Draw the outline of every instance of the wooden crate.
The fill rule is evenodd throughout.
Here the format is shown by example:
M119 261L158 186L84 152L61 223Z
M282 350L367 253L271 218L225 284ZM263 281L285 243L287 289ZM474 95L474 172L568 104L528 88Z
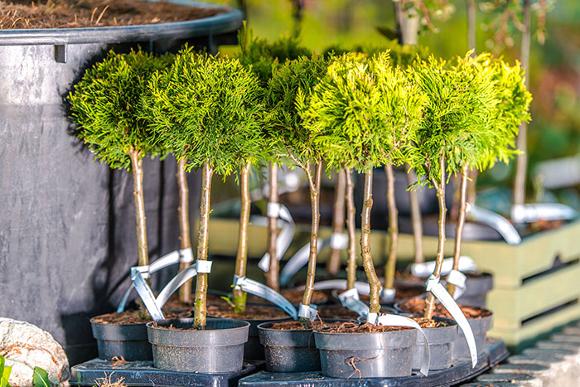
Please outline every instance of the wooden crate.
M463 254L473 258L481 270L494 274L494 288L488 298L489 308L494 311L494 326L491 332L491 336L503 338L508 345L515 347L559 326L580 317L580 220L555 230L548 231L526 238L520 245L509 245L503 242L473 241L465 241L463 245ZM210 227L210 250L211 254L235 255L238 225L236 220L212 219ZM264 227L250 226L249 253L250 257L260 257L266 249L266 231ZM385 261L387 240L384 230L373 230L371 237L371 250L376 264L380 266ZM399 240L399 261L409 261L413 255L412 236L402 234ZM295 241L289 250L286 258L290 257L297 249L308 242L308 226L299 225L297 229ZM424 249L426 257L432 257L436 254L437 241L435 237L424 237ZM448 240L445 247L446 254L451 256L453 245L452 240ZM320 233L320 237L328 237L331 233L330 228L322 227ZM328 255L328 250L319 256L320 262L324 262Z

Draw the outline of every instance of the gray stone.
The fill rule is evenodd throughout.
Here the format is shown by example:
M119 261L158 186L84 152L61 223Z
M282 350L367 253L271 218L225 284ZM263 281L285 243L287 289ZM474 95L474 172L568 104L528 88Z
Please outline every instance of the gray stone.
M69 379L70 375L68 360L62 346L47 332L29 323L0 317L0 352L5 358L7 364L13 366L9 381L12 386L24 386L31 385L34 367L39 367L47 371L50 379L54 384L61 385Z
M505 364L499 365L493 368L493 373L503 373L501 374L510 373L525 374L536 375L540 375L550 369L550 366L545 365L528 363L529 364Z

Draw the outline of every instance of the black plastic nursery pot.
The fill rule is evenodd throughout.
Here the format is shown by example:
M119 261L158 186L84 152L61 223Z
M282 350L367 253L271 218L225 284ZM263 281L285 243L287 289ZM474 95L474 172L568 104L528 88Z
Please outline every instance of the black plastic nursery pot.
M276 321L282 321L287 319L287 317L282 318L278 319L244 320L249 323L249 337L244 349L244 360L264 360L266 356L264 346L261 344L261 340L259 326L265 323Z
M271 372L304 372L320 370L320 355L315 343L314 335L313 331L309 329L297 330L284 330L272 328L273 322L268 322L259 325L258 327L260 338L260 343L264 346L266 365L266 369Z
M316 345L320 352L320 356L322 375L338 378L396 377L411 376L414 351L416 340L416 329L403 329L401 330L372 333L342 333L314 332Z
M212 51L220 44L234 43L243 15L237 10L225 8L223 12L206 18L188 21L142 25L102 27L0 30L0 126L2 130L2 151L0 155L2 207L0 260L6 264L0 275L4 297L12 302L0 304L0 315L11 316L37 324L52 334L64 347L72 364L94 357L97 352L88 318L113 309L129 284L128 268L136 264L137 248L135 238L132 179L125 171L111 171L79 146L69 130L70 125L63 99L88 66L106 55L108 49L123 52L139 47L159 53L176 50L185 43ZM145 159L144 189L149 242L152 259L179 248L178 225L173 216L178 202L175 174L175 162ZM180 4L206 8L215 6L180 0ZM191 173L192 203L196 200L195 176ZM33 277L35 285L22 292L22 284L31 282Z
M454 346L458 336L458 327L454 320L435 318L433 320L444 322L445 326L426 328L422 328L428 340L430 355L430 365L429 370L441 370L446 369L452 366L454 361ZM413 370L420 370L423 358L424 338L422 334L417 334L417 338L414 350L413 359Z
M467 318L473 333L478 352L480 354L485 346L488 331L490 330L492 325L493 315L491 311L482 308L478 308L484 314L480 317L474 318ZM461 329L458 329L458 334L455 341L453 354L454 362L456 362L470 358L470 352L464 335Z
M205 329L193 329L193 319L178 319L147 323L147 329L149 341L152 345L153 357L153 363L156 368L173 371L194 372L210 374L219 373L237 372L242 369L244 357L244 345L248 339L249 323L241 320L223 319L208 319Z
M493 288L493 275L489 273L478 273L472 274L466 273L466 286L464 292L457 300L458 303L462 305L485 308L487 304L487 295Z
M152 355L151 345L148 340L146 323L125 324L103 323L91 318L91 325L94 338L97 340L99 359L110 360L116 357L125 359L127 361L152 360Z

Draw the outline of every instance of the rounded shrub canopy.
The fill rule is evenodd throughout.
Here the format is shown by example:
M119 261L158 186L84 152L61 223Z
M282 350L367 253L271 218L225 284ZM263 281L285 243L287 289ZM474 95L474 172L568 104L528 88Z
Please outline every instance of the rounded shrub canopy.
M261 91L258 78L236 59L197 53L187 48L176 55L173 65L166 71L156 73L149 84L150 101L147 105L157 143L170 144L171 150L178 159L185 158L188 169L200 167L207 162L217 174L225 176L239 169L244 163L261 160L264 144L260 129L260 113L263 109L260 99Z
M311 131L313 140L322 153L327 166L332 169L355 168L362 171L389 163L399 164L404 162L404 148L412 140L420 118L424 98L416 86L410 83L402 70L397 67L393 67L387 51L370 58L364 54L356 53L343 54L335 58L328 67L326 75L314 89L308 105L302 114L307 128Z
M147 81L154 72L169 65L172 56L156 57L148 53L137 51L126 54L117 54L111 51L104 60L89 68L68 96L71 117L77 125L76 134L88 147L97 159L116 169L131 169L130 151L136 150L142 158L147 154L156 155L160 150L154 143L151 134L147 117L142 114L142 97L147 85Z
M301 162L306 163L310 161L320 160L321 156L319 151L311 140L309 130L304 127L300 111L306 104L312 90L326 71L326 60L321 57L310 58L302 57L295 60L290 60L273 69L272 78L268 84L267 97L268 103L272 108L266 118L266 126L269 133L268 138L277 142L279 148Z
M493 67L485 66L481 56L474 58L467 56L455 58L451 63L433 57L420 61L410 68L411 75L427 98L422 119L420 123L415 142L409 153L409 162L423 181L429 184L433 182L440 183L442 174L439 161L442 156L445 160L446 172L450 175L457 173L466 164L480 169L489 164L491 155L486 151L494 144L495 132L493 112L497 109L498 101Z

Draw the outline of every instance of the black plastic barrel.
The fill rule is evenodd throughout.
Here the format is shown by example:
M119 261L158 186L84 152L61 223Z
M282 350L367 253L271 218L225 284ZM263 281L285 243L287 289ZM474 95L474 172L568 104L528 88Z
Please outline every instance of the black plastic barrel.
M109 49L126 51L139 46L146 50L161 52L177 50L184 42L214 50L221 43L235 41L235 34L241 25L242 15L238 10L227 10L212 17L190 21L137 26L62 29L0 30L0 292L4 301L0 303L0 315L31 322L50 332L66 349L72 364L96 356L96 347L91 335L90 316L110 311L128 285L128 268L137 262L131 177L125 172L112 172L102 165L71 136L63 98L88 66L104 56ZM178 248L176 213L175 162L146 160L144 185L151 259ZM192 195L192 211L198 205ZM210 6L181 1L196 6Z

